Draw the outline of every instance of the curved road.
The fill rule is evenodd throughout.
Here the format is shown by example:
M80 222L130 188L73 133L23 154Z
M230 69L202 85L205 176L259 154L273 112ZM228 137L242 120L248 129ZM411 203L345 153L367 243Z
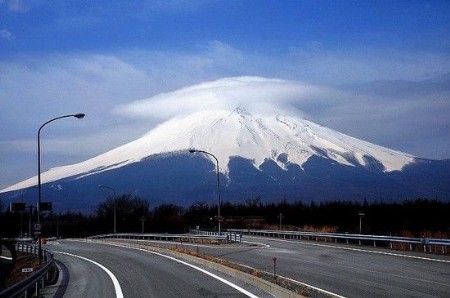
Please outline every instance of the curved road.
M347 297L450 297L450 257L446 256L409 252L403 252L371 247L329 244L320 242L276 239L271 238L243 236L243 240L251 242L264 244L266 246L216 247L201 247L201 252L270 272L274 271L272 257L277 257L277 274L300 281L319 288Z
M53 251L63 274L59 285L50 290L55 297L123 297L149 297L253 297L270 297L266 293L216 272L204 273L187 265L157 254L132 249L100 244L71 241L61 241L45 246ZM122 293L118 293L111 276L115 277ZM226 280L224 281L211 277L211 273L219 275ZM49 288L43 290L48 292Z

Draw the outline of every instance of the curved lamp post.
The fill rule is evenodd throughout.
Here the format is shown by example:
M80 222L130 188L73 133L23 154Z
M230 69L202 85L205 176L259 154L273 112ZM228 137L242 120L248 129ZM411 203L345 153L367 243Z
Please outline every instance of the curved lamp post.
M83 113L79 113L77 114L73 114L61 116L48 120L48 121L41 125L38 131L38 147L37 151L38 159L38 202L37 206L38 224L40 225L41 220L40 219L40 208L42 195L41 188L41 159L40 138L40 133L44 126L56 120L58 120L64 118L74 117L78 119L80 119L84 118L85 114ZM38 242L38 246L39 264L41 263L42 259L42 251L41 238L39 235Z
M197 153L195 152L206 154L211 156L215 159L216 163L217 184L218 202L218 226L219 236L221 233L221 222L222 220L220 211L221 207L220 185L219 172L219 163L217 157L211 153L210 153L206 151L194 149L189 149L189 152L192 153Z
M113 206L113 219L114 223L113 228L113 232L116 233L116 220L117 210L116 197L117 199L116 191L111 187L104 185L98 185L99 188L106 188L112 191L113 191L114 195Z

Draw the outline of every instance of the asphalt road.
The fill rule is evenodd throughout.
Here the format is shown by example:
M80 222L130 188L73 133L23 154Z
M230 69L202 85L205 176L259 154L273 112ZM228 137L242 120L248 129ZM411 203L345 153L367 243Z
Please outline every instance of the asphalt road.
M124 297L247 297L249 296L224 282L189 266L163 256L137 250L106 245L73 241L60 241L55 243L46 245L46 247L54 251L55 257L63 273L59 285L49 289L44 289L57 297L120 297L113 281L114 277ZM216 274L242 289L260 297L269 297L269 295L257 289L219 273L208 270L211 274Z
M307 241L288 241L259 237L252 237L244 236L243 241L258 242L267 246L252 246L248 245L236 246L214 246L194 248L208 254L273 273L273 257L277 258L276 266L277 274L297 280L322 289L347 297L450 297L450 257L420 253L401 252L385 249L360 246L337 245Z

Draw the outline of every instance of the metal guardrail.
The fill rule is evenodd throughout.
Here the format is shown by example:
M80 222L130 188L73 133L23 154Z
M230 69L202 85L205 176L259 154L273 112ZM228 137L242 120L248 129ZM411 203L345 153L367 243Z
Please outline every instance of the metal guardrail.
M54 259L53 254L49 251L43 248L43 258L45 265L33 273L27 278L0 292L0 298L7 297L27 297L28 293L33 288L35 296L39 297L39 291L41 287L44 287L45 281L48 277L48 272L51 267L54 263ZM15 243L15 248L16 252L21 252L27 254L38 256L38 247L32 245L20 243Z
M233 241L231 234L223 233L219 235L216 231L215 233L195 234L167 234L129 233L125 233L107 234L92 236L88 238L95 239L109 238L112 239L125 239L146 240L163 241L174 242L197 243L203 244L222 243Z
M202 243L210 243L213 241L222 243L229 242L240 242L242 239L242 234L228 231L219 233L214 231L209 231L199 230L191 230L189 234L168 234L146 233L145 234L139 233L125 233L107 234L92 236L88 238L95 239L107 238L124 239L151 240L162 241L185 242Z
M432 247L439 247L442 254L447 254L450 243L450 239L420 238L399 237L393 236L386 236L340 233L321 233L313 232L291 231L258 230L247 229L228 229L229 232L240 233L246 235L262 236L267 237L289 239L320 240L332 242L336 242L357 243L360 245L366 245L369 243L375 247L383 244L392 249L394 248L394 243L407 245L409 250L419 247L423 249L424 252L432 252Z
M220 235L226 237L227 241L232 242L241 242L242 240L242 233L238 233L228 230L225 232L221 232ZM190 230L191 235L192 234L206 236L210 237L213 236L219 236L219 232L214 231L210 231L195 229Z

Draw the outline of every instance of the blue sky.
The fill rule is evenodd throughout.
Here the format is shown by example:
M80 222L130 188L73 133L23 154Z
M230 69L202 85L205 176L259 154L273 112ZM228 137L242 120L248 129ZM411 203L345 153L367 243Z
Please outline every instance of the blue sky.
M66 119L45 128L43 169L82 161L137 138L162 120L136 118L119 109L136 101L202 82L236 76L255 76L290 80L315 87L324 92L308 100L299 100L294 106L311 120L355 137L422 157L439 159L450 158L450 23L450 1L255 1L220 0L116 1L82 1L0 0L0 109L0 189L36 174L36 136L38 127L47 120L60 115L82 112L87 113L84 120Z

